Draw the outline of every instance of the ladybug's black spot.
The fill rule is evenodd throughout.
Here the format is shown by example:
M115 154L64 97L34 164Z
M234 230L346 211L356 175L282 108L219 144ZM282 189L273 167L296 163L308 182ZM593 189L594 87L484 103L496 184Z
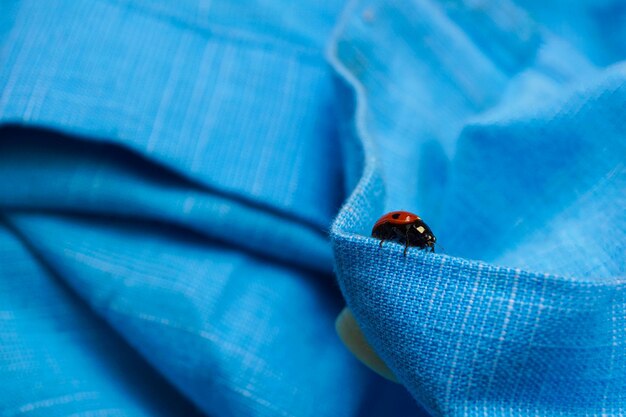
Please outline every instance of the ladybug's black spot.
M393 220L394 219L398 219L400 216L400 214L398 213L396 213L392 215Z

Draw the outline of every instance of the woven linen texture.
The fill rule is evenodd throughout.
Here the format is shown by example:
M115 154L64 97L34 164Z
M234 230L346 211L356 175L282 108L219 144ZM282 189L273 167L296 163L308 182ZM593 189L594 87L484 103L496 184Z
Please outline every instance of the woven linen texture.
M0 4L0 416L418 416L618 416L626 413L625 205L626 11L621 2L397 1L212 2L27 0ZM369 235L374 220L387 210L417 211L434 230L443 249L432 255L390 243L381 248ZM354 359L336 337L332 321L347 302L368 338L402 383L385 382Z

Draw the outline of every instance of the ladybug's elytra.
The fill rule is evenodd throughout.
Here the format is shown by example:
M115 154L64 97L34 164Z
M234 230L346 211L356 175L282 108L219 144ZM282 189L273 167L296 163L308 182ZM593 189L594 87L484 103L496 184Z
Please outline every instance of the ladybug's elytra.
M428 248L433 253L436 238L429 226L424 223L420 217L412 213L405 211L393 211L382 216L375 224L372 230L372 236L376 238L381 239L380 246L387 240L392 240L405 243L405 248L404 252L405 256L408 246L415 246L423 249Z

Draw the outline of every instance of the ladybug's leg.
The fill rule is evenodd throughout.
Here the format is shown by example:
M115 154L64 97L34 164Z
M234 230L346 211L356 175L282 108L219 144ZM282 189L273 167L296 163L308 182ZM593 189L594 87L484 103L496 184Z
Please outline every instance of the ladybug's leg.
M405 257L408 249L409 237L408 235L409 229L410 228L407 228L405 235L405 244L404 255Z
M385 241L390 240L394 238L394 231L390 230L384 230L386 231L382 231L377 237L381 240L379 244L379 247L382 248L383 244Z

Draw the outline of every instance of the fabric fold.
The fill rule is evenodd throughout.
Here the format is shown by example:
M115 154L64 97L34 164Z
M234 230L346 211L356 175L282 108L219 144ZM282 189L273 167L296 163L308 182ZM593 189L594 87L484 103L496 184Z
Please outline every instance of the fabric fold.
M340 287L367 338L398 378L433 415L545 415L598 413L617 414L624 408L626 379L624 350L626 310L624 271L624 208L626 133L623 128L625 75L622 64L598 72L589 63L583 65L587 72L556 78L568 49L574 61L582 57L572 49L543 47L537 57L507 75L483 84L479 76L470 81L478 89L503 96L479 107L461 106L449 113L453 100L440 107L418 107L425 94L453 99L452 93L429 85L425 93L410 87L393 94L384 90L387 78L403 85L433 81L410 73L416 66L394 66L402 53L363 41L380 38L393 19L385 6L355 2L352 12L347 14L329 52L329 61L358 96L354 140L361 143L366 158L362 178L333 224L332 237ZM419 213L432 226L447 254L429 254L412 249L404 258L402 246L392 244L381 247L368 235L375 218L386 210L408 209ZM444 147L444 177L439 201L424 198L430 183L418 188L399 160L410 160L415 177L421 177L421 167L415 165L420 147L434 136ZM438 123L437 117L455 130L400 129L408 123L427 125ZM535 102L515 105L509 91L519 91L520 81ZM394 96L396 107L414 109L413 119L389 111L388 96ZM443 73L449 68L464 69L462 55L455 54L455 62L435 69ZM491 229L489 222L505 223L509 231ZM424 41L424 28L416 29L414 42ZM527 245L517 245L515 233L525 237ZM563 42L544 33L547 44ZM541 100L541 91L548 89L551 100ZM437 7L428 2L418 2L415 7ZM460 39L448 49L465 47ZM499 239L490 251L489 239ZM442 29L450 32L449 23L441 23ZM589 76L581 86L581 74Z
M38 2L26 0L4 4L0 18L0 311L0 409L11 415L95 415L344 416L419 415L448 416L621 415L626 409L625 199L626 79L624 42L611 38L626 15L618 1L590 2L405 1L297 2L159 2L115 0ZM373 223L385 210L414 210L430 225L442 246L433 254L379 242L369 237ZM342 346L332 327L346 300L368 340L403 384L391 385L360 365ZM550 11L569 8L565 26Z

